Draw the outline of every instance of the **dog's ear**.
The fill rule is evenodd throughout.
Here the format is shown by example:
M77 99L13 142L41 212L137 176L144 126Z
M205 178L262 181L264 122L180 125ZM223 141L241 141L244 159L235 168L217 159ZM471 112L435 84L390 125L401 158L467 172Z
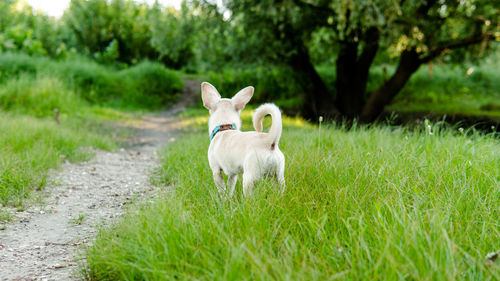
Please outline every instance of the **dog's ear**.
M237 111L241 111L250 100L253 95L254 91L254 87L250 86L239 91L231 100Z
M204 107L210 110L214 109L214 108L217 103L221 98L221 97L217 90L214 86L207 82L203 82L201 85L201 90L203 103Z

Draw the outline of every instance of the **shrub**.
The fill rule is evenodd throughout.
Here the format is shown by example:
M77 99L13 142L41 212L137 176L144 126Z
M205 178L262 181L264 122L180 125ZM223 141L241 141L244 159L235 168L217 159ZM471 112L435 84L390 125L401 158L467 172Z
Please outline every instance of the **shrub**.
M83 102L74 92L67 89L60 80L50 77L35 77L23 75L18 78L13 78L7 81L0 89L0 108L10 111L14 111L39 117L52 116L57 108L62 114L74 112L82 106Z
M122 94L123 100L141 106L149 108L158 108L175 102L178 96L183 89L183 82L176 72L168 69L161 64L147 61L144 62L129 68L122 70L119 74L119 81L125 84L126 88Z
M57 80L59 84L65 91L70 90L83 99L94 104L100 104L115 105L119 107L156 109L174 102L183 88L183 82L178 74L158 63L146 61L134 66L120 70L99 64L86 58L78 57L62 61L55 61L46 58L13 53L0 54L0 83L8 81L13 78L17 78L22 74L23 78L16 82L9 82L17 85L24 82L24 87L34 90L28 83L28 76ZM18 87L17 93L27 91ZM7 87L15 88L12 84ZM33 78L32 82L40 78Z
M269 67L260 67L254 67L246 69L226 69L219 73L212 72L208 74L208 81L214 85L224 97L230 97L235 94L241 89L250 85L255 87L255 92L252 101L257 103L272 102L276 104L289 113L299 113L305 96L301 89L300 85L295 80L292 71L287 68Z
M38 71L41 65L44 65L50 61L39 57L32 57L28 55L24 54L9 53L5 53L0 55L0 82L3 82L9 78L18 76L21 74L36 74Z
M74 90L86 100L93 103L100 103L119 98L123 93L122 85L119 80L117 74L107 67L103 66L91 61L82 59L61 62L54 65L56 71L56 75L62 79L66 84L71 86Z

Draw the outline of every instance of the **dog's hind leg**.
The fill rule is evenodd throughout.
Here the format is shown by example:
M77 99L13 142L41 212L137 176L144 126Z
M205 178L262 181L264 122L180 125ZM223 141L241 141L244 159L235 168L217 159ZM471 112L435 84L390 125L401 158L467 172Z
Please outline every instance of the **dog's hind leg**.
M247 172L243 174L243 193L245 197L251 197L253 192L253 188L257 178L256 176Z
M235 190L235 186L237 181L237 175L229 175L228 178L227 185L229 189L229 197L231 198L233 195Z
M284 175L285 167L285 162L283 157L283 161L282 161L279 163L275 173L275 178L280 188L281 195L283 195L283 194L285 190L285 179Z
M213 171L213 173L214 181L217 187L219 194L223 197L225 193L226 189L224 179L222 175L222 173L220 169Z
M283 195L283 194L285 190L285 182L284 173L284 169L276 172L276 179L279 186L281 195Z

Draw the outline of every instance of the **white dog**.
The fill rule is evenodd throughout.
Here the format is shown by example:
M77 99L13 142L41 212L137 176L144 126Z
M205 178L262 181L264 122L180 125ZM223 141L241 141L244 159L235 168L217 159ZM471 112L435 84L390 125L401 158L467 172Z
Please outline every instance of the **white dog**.
M256 181L263 176L274 176L280 186L283 194L285 181L284 177L285 159L278 146L279 141L282 131L282 125L281 114L278 107L273 104L262 104L255 112L253 118L253 124L256 131L248 132L240 132L241 125L240 112L250 100L254 91L254 87L247 87L241 90L231 99L222 98L215 87L209 83L203 82L201 86L203 105L209 110L210 116L208 124L211 143L208 150L208 158L210 167L213 173L215 183L221 196L227 195L222 170L228 177L227 185L230 189L229 196L233 195L237 179L237 175L243 173L243 192L245 196L251 196L253 187ZM272 118L272 124L269 133L262 132L262 119L269 114Z

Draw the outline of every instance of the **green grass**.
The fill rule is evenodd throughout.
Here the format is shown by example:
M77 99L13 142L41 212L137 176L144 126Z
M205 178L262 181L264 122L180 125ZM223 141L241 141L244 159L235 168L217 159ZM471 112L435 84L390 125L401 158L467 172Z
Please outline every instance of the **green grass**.
M109 137L94 133L87 127L80 127L81 123L75 123L59 125L52 119L38 119L33 117L10 114L0 111L0 155L0 204L20 205L27 196L34 190L38 190L47 184L47 173L49 169L56 168L65 160L74 161L86 160L91 156L89 151L81 148L90 146L103 149L111 149L116 146Z
M191 129L162 152L163 165L161 169L162 181L175 186L153 203L132 209L122 222L101 231L86 255L88 263L82 273L91 280L343 280L500 280L500 264L489 265L485 259L487 253L497 250L500 244L500 145L493 135L480 134L469 130L464 132L431 124L431 132L424 128L420 131L386 127L356 127L347 131L341 126L324 126L320 128L305 124L301 120L285 118L280 146L286 157L286 191L283 197L278 195L272 182L266 180L258 184L254 198L242 198L240 177L235 198L224 202L219 199L206 158L209 141L205 126L206 116L202 117L195 111L190 111L183 120ZM246 109L244 123L248 130L250 113Z
M34 58L28 61L27 56L8 54L0 54L0 205L22 205L24 201L33 191L43 188L47 183L47 173L50 169L57 168L64 160L79 161L87 159L91 156L89 150L83 147L93 147L103 149L113 149L121 137L127 133L122 129L114 129L104 123L110 121L125 121L135 118L131 115L105 106L93 104L79 93L83 90L78 89L71 83L48 70L49 65L56 65L62 67L55 62L42 58ZM60 124L56 123L55 114L56 108L59 113ZM0 215L0 219L6 215Z
M31 115L37 117L41 117L54 116L54 110L57 109L61 114L65 116L81 110L85 106L89 106L81 98L68 88L58 79L51 77L35 77L27 75L21 75L19 77L7 80L0 89L0 107L7 111L15 112L19 114Z
M133 66L122 69L117 69L99 64L83 57L59 61L49 59L45 57L34 56L18 53L0 53L0 85L14 79L29 79L29 77L44 77L55 80L87 102L129 110L141 110L145 109L154 110L163 108L174 102L183 89L183 81L178 73L169 69L158 63L145 61Z
M95 63L88 59L78 58L61 61L18 53L0 53L0 205L22 205L33 190L39 190L47 184L47 174L49 169L58 168L63 160L78 161L87 159L91 156L87 147L93 147L103 149L114 149L119 140L127 133L125 129L113 128L105 122L128 121L135 118L132 114L124 112L162 108L176 100L183 87L182 81L178 74L157 63L146 62L124 69L115 69ZM60 124L56 124L55 113L56 109L59 113ZM1 213L0 219L9 217Z

